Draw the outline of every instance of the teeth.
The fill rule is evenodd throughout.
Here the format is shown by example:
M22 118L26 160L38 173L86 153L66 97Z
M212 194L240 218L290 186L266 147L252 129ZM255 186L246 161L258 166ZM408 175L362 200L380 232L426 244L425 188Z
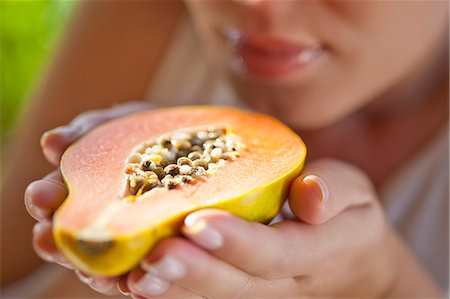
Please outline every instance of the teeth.
M299 63L301 64L305 64L309 62L316 57L317 57L322 50L323 49L319 46L314 47L310 48L304 50L299 54L297 58Z
M238 29L231 27L223 31L223 33L226 38L228 42L228 44L231 48L235 48L238 45L241 38L242 37L240 32Z

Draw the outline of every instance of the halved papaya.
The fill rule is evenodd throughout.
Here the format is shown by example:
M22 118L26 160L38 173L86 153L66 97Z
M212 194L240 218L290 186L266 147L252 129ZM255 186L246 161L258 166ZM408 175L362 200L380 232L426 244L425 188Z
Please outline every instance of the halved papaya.
M110 276L120 275L132 269L160 239L177 234L184 217L193 211L205 208L218 208L227 210L242 218L263 223L269 222L278 212L291 182L300 173L306 154L306 147L300 138L286 126L273 118L232 108L201 106L189 106L141 112L115 120L99 126L67 149L62 158L60 168L69 191L68 197L54 215L54 237L61 252L78 268L93 275ZM165 171L161 173L151 171L147 168L156 167L160 170L164 167ZM172 158L164 162L157 152ZM202 162L199 157L207 161L208 165L199 166Z

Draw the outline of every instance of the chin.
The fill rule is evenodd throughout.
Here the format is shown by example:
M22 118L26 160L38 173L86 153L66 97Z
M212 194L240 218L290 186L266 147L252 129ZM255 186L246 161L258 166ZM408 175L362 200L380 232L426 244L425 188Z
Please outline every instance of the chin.
M272 114L277 118L295 130L311 130L322 129L333 125L337 123L345 117L341 116L341 117L334 115L328 115L324 113L302 113L302 111L298 111L297 113L293 112L288 114Z
M344 111L341 107L336 107L337 105L322 103L319 101L298 101L290 99L283 100L281 99L261 99L263 98L254 99L246 97L248 98L243 98L243 102L253 109L259 112L271 115L275 117L295 130L307 130L319 129L327 127L337 123L349 115L348 111Z

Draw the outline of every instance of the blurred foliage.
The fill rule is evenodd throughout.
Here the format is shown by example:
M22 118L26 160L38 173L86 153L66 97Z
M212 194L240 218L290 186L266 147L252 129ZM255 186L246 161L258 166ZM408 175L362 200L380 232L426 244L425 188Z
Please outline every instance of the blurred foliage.
M36 83L45 66L68 17L76 1L48 0L31 1L17 0L0 0L0 89L1 111L0 120L2 141L10 133L29 95Z

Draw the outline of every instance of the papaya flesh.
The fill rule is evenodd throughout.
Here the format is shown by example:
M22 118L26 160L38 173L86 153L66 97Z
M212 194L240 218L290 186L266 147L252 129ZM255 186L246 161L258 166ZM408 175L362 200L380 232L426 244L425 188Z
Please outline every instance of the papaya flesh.
M287 194L289 185L300 172L306 156L306 148L302 140L286 126L271 117L230 108L211 106L188 106L140 112L101 125L68 148L62 157L60 166L69 194L62 206L55 212L53 230L54 238L59 249L76 268L93 275L108 276L121 275L132 269L159 240L177 234L185 216L191 212L205 208L217 208L226 210L247 220L268 223L278 212ZM127 180L124 169L130 154L138 147L165 134L177 131L193 131L210 127L225 128L233 131L245 147L236 159L226 162L213 173L204 179L180 185L173 189L156 188L144 193L138 192L133 200L124 200L127 196Z

